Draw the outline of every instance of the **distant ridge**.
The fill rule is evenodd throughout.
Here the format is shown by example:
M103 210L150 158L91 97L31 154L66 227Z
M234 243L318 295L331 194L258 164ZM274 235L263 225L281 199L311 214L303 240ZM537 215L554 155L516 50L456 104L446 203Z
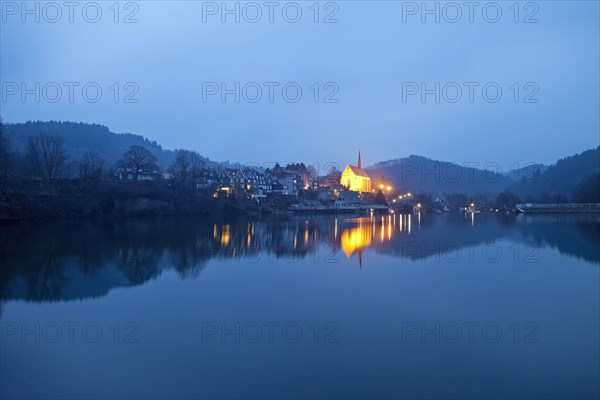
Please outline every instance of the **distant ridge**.
M66 151L70 160L78 160L87 152L96 152L111 165L117 162L128 148L133 145L143 146L156 156L159 164L162 168L166 168L172 164L176 155L176 151L165 149L155 141L151 141L141 135L129 133L118 133L112 132L105 125L78 122L42 121L30 121L23 123L4 123L6 135L17 151L23 153L26 149L28 137L44 133L49 134L56 134L63 137ZM215 162L206 157L202 157L208 166L231 167L240 167L240 163L220 162Z
M444 193L453 193L460 192L468 194L485 193L496 193L504 191L508 186L514 182L511 178L502 173L498 173L492 170L485 171L474 166L462 165L455 163L430 159L426 157L414 155L408 157L379 162L367 168L369 175L376 181L382 177L394 185L397 190L404 191L422 191Z
M498 173L491 169L487 171L477 168L444 161L433 160L425 157L415 155L376 163L367 169L372 179L377 180L382 177L393 184L398 190L413 191L436 192L441 194L461 192L466 194L497 193L507 190L512 191L522 196L537 196L542 194L570 196L577 184L589 177L600 173L600 146L559 160L553 165L534 164L526 165L521 168Z
M550 166L542 173L534 174L531 179L523 179L511 186L509 189L523 195L535 195L540 193L557 194L570 194L579 183L590 176L600 174L600 146L593 149L586 150L580 153L560 159L554 164Z
M47 122L37 121L29 121L25 123L5 124L6 135L19 152L23 152L26 148L28 137L41 134L56 134L62 136L65 141L65 147L69 157L76 160L80 158L86 153L92 151L96 152L110 164L114 164L131 145L142 145L155 155L161 165L168 165L173 161L175 156L173 151L165 150L155 141L151 141L140 135L128 133L113 133L106 126L95 124L51 121Z

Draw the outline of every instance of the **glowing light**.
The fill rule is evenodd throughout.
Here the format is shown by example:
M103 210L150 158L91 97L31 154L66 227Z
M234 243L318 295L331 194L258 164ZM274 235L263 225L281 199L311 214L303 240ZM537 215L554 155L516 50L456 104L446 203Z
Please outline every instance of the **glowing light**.
M372 189L371 180L367 173L359 167L358 170L354 167L348 165L343 172L340 179L340 184L350 190L358 192L370 192Z
M362 250L370 246L371 244L371 233L369 229L363 226L362 222L358 227L346 230L343 231L341 237L341 245L343 250L347 257L350 257L354 252Z
M230 242L231 237L230 234L230 226L228 225L224 225L222 229L221 240L220 242L222 246L227 246Z

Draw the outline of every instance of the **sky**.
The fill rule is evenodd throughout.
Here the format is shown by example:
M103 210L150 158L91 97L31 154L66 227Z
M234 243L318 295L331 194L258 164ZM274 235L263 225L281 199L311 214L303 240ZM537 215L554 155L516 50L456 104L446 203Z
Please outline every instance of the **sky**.
M503 169L533 162L551 163L562 157L600 145L599 1L478 2L413 2L391 1L203 2L199 1L75 2L70 7L61 2L1 1L0 37L1 118L10 123L32 120L65 120L104 124L113 132L137 133L168 147L193 149L214 160L262 164L303 161L328 171L328 165L354 163L360 148L364 165L414 154L457 163L498 163Z

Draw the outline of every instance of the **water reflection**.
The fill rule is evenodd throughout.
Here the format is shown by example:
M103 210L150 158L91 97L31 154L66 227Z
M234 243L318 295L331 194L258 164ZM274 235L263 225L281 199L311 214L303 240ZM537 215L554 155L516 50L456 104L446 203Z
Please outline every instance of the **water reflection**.
M371 241L373 234L371 224L368 224L361 220L356 227L345 229L342 234L341 239L341 245L343 250L347 257L351 257L356 252L362 252L362 250L371 246Z
M198 278L210 259L242 259L252 262L281 259L298 260L317 253L320 246L329 246L334 257L357 259L357 265L363 267L369 263L367 253L372 252L413 260L424 259L476 243L491 243L506 239L518 243L532 243L539 247L551 247L563 254L580 258L596 265L600 264L599 246L600 238L600 217L591 215L567 216L523 216L487 214L470 215L454 214L432 215L393 214L358 218L338 217L306 217L281 219L222 221L171 218L93 222L89 221L76 221L49 223L22 223L0 227L0 300L55 301L104 296L113 288L138 285L156 278L166 269L174 269L183 278ZM424 247L427 251L414 251Z

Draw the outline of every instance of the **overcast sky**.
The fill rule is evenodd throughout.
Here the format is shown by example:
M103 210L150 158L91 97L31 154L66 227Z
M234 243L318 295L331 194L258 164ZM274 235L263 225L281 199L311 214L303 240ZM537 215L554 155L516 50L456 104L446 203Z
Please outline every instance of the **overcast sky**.
M320 2L317 10L313 2L227 3L230 10L239 7L239 24L233 14L223 14L222 2L166 1L120 3L118 15L113 1L98 2L102 15L96 18L97 7L81 1L71 10L61 2L46 7L39 2L39 15L25 13L22 2L1 1L2 9L0 70L2 83L1 115L7 123L31 120L69 120L104 124L115 132L137 133L159 142L166 148L191 148L213 159L256 163L302 161L313 164L354 162L360 147L364 164L416 154L456 162L498 162L504 167L527 162L548 162L599 145L599 10L597 1L557 1L523 2L516 9L513 2L476 2L472 9L462 3L427 3L429 8L439 7L439 15L422 13L422 2L362 1ZM221 98L222 83L233 92ZM239 102L235 98L236 81L240 83ZM95 91L99 86L103 94L96 103ZM23 85L32 92L23 97ZM86 83L87 99L81 91ZM38 3L27 2L32 10ZM422 88L431 91L422 97ZM69 84L74 89L70 100Z

